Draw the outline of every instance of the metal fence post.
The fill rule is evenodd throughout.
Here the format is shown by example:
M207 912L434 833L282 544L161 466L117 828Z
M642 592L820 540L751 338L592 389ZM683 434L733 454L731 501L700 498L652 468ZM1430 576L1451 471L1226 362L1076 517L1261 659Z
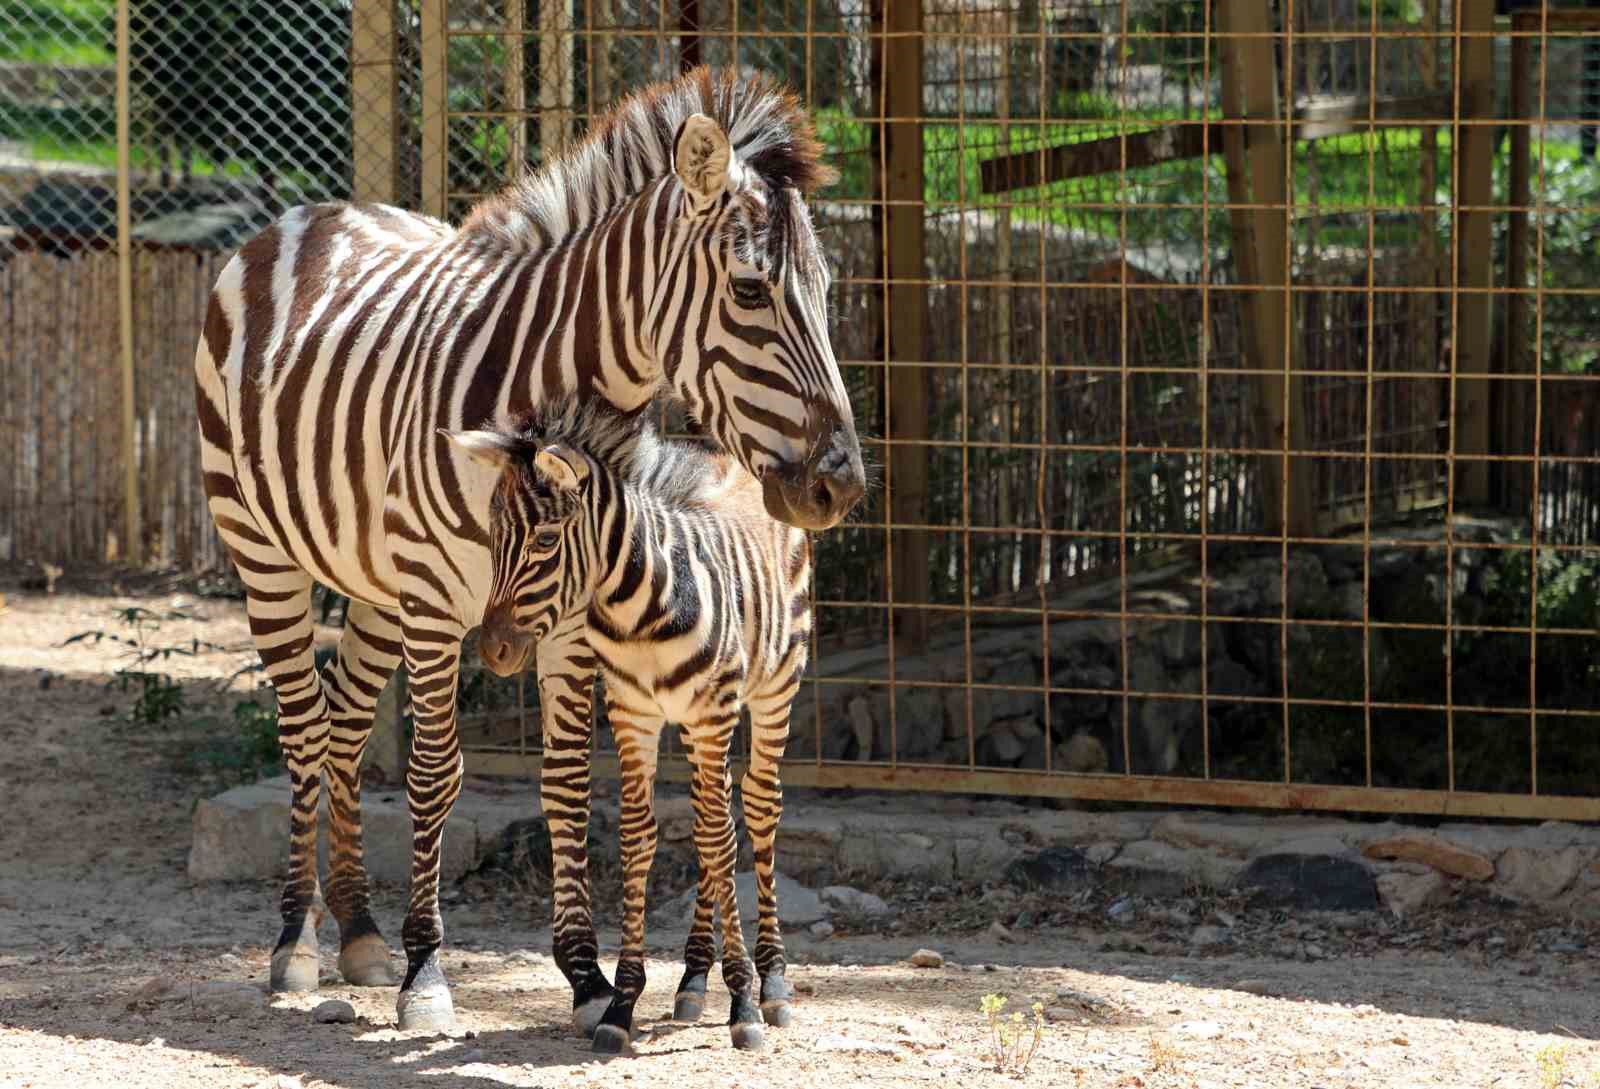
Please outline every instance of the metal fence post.
M422 143L421 196L422 212L443 219L447 214L448 157L447 120L449 101L448 83L446 0L420 0L420 45L422 76L421 139Z

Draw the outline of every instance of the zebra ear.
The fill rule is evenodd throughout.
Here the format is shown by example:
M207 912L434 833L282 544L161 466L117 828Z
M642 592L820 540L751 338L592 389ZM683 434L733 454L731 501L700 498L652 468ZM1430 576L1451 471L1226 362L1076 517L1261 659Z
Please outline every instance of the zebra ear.
M556 488L566 491L576 491L588 476L588 465L575 452L559 444L553 444L538 451L533 460L534 465Z
M688 195L692 210L701 211L719 198L727 186L732 158L732 151L727 134L717 122L705 114L695 112L681 125L675 145L674 168Z
M453 431L439 427L438 432L475 461L497 471L503 470L510 460L514 447L514 439L498 432L482 430Z

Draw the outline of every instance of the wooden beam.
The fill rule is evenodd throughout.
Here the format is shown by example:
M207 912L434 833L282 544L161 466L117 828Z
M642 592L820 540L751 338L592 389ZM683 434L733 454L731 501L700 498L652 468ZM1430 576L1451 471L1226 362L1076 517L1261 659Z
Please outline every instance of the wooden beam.
M116 191L118 319L122 390L121 406L124 516L123 523L124 538L121 559L129 565L138 565L143 558L136 418L135 352L133 306L133 241L131 221L131 40L129 0L118 0L115 16L116 62L116 94L115 98L117 175Z
M447 211L448 154L447 127L448 114L447 25L446 0L420 0L421 99L421 210L440 219L445 218Z
M541 161L548 161L563 150L569 137L573 111L573 0L540 0L539 116Z
M1208 147L1214 155L1223 147L1226 131L1240 127L1239 122L1182 121L1138 132L1058 145L1039 151L1020 152L980 161L981 192L991 194L1040 186L1070 179L1119 172L1123 167L1122 146L1126 140L1126 169L1138 169L1202 156ZM1367 100L1350 97L1314 104L1299 111L1290 129L1294 141L1315 141L1369 130ZM1450 94L1432 94L1385 97L1371 104L1377 121L1387 123L1419 122L1425 120L1448 121L1453 105Z
M1532 203L1532 134L1529 124L1513 124L1511 131L1511 154L1508 204L1512 206L1509 223L1506 286L1518 292L1529 287L1529 214L1525 209ZM1496 383L1495 448L1508 453L1531 453L1535 391L1525 382ZM1538 348L1529 344L1528 299L1516 293L1507 296L1505 328L1501 356L1506 373L1532 372ZM1511 43L1509 117L1513 122L1531 120L1533 111L1533 39L1515 36ZM1531 511L1532 465L1515 463L1500 466L1502 479L1500 498L1504 509Z
M520 180L529 167L528 128L526 93L526 0L505 0L505 16L507 24L503 78L507 131L507 162L506 181L513 182Z
M398 116L395 73L397 44L394 0L354 0L352 11L351 62L353 179L352 198L358 202L393 203L398 202Z
M876 131L881 144L879 192L883 201L885 278L888 282L884 329L889 435L900 440L920 440L928 437L928 368L913 365L927 359L925 338L927 297L925 256L924 127L918 120L879 121ZM873 0L873 22L883 33L874 39L876 67L874 82L879 118L918 118L922 113L923 73L922 4ZM921 525L927 522L928 448L911 442L890 447L887 483L892 523ZM929 597L928 533L891 529L891 600L895 605L924 603ZM929 619L924 611L913 609L893 615L902 649L914 650L926 644Z
M1287 150L1281 125L1269 123L1280 118L1281 81L1277 70L1270 0L1234 0L1216 9L1221 51L1224 116L1252 123L1227 125L1223 133L1235 257L1241 284L1254 286L1247 299L1246 351L1252 366L1266 372L1255 379L1258 446L1277 451L1305 450L1302 378L1295 367L1289 320L1287 229ZM1308 536L1316 524L1310 465L1285 453L1262 465L1263 532Z
M1491 409L1488 377L1491 371L1493 311L1492 282L1494 265L1491 241L1492 212L1476 210L1486 208L1493 199L1494 126L1487 124L1460 124L1464 121L1488 121L1494 119L1493 56L1494 0L1458 0L1455 11L1459 33L1457 65L1459 112L1451 146L1455 157L1455 281L1453 338L1455 380L1454 451L1459 454L1486 455L1491 453ZM1484 507L1490 503L1488 461L1469 460L1456 463L1455 506Z
M1585 822L1600 820L1600 797L1423 790L1188 778L987 769L981 768L792 760L780 764L784 786L832 789L890 790L1082 799L1169 805L1194 805L1296 810L1423 814L1436 816ZM543 764L540 753L467 749L464 754L467 775L537 777ZM691 775L688 763L678 756L663 756L657 774L662 781L683 782ZM621 772L615 754L596 753L590 761L593 775L615 780ZM731 775L739 777L744 769L730 766Z

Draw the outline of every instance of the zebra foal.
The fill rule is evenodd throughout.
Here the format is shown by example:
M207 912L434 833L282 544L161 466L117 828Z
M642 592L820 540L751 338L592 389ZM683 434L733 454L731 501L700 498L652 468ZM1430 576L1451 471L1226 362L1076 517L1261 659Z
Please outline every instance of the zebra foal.
M807 114L794 97L762 78L702 69L627 97L572 150L473 210L459 229L388 206L331 204L294 209L239 250L217 279L194 358L203 475L210 511L245 586L252 637L278 696L280 741L292 787L288 872L269 980L274 990L311 990L318 985L317 809L327 780L331 838L326 905L340 926L340 971L351 984L390 982L387 948L371 915L361 836L359 763L379 694L398 662L406 663L415 728L405 782L413 830L410 900L402 932L407 964L396 1007L401 1029L438 1031L453 1024L453 1004L438 956L445 937L438 895L441 836L462 781L455 711L461 638L481 620L491 583L486 484L438 429L474 428L551 400L597 401L625 414L642 412L661 393L673 397L757 480L760 502L773 518L807 529L838 523L865 487L851 407L827 333L828 273L804 201L829 175ZM537 658L547 754L540 791L552 838L554 955L571 986L577 1026L588 1032L614 990L599 968L586 879L591 691L596 663L576 622L523 649ZM312 654L311 590L315 580L352 600L335 661L319 673Z
M487 666L503 674L514 672L527 650L572 615L581 615L602 675L622 771L621 843L624 868L624 918L615 993L594 1036L595 1050L622 1051L631 1039L634 1006L646 983L643 956L646 884L656 845L653 787L661 731L668 720L681 724L690 753L700 885L675 1011L678 1017L698 1018L713 957L712 911L719 908L723 926L723 974L732 999L729 1022L735 1047L756 1049L763 1044L762 1022L787 1024L790 998L774 883L774 839L781 811L779 764L788 737L790 708L808 657L811 556L807 534L772 519L761 506L761 484L727 458L693 443L660 441L647 426L598 410L534 415L508 430L455 431L449 436L465 452L498 474L488 516L494 574L479 647ZM728 758L742 708L749 707L752 725L751 761L740 788L754 850L759 916L755 961L761 979L758 999L746 954L733 880L736 852Z

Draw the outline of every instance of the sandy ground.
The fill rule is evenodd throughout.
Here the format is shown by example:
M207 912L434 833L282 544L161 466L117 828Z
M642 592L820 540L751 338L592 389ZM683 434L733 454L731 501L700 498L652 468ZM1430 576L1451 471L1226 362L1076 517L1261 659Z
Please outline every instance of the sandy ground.
M1038 1000L1053 1012L1023 1082L1047 1087L1161 1087L1600 1086L1600 1004L1595 1000L1600 944L1535 961L1349 943L1351 953L1309 963L1256 948L1201 956L1172 941L1141 943L1111 924L1035 928L1012 943L971 927L793 940L790 978L801 989L791 1027L769 1031L765 1053L734 1053L724 1025L660 1026L627 1058L599 1062L568 1028L568 993L549 956L548 905L514 893L453 904L446 913L458 1030L449 1037L404 1037L394 1029L392 992L347 988L332 971L332 925L324 929L324 987L318 994L271 998L260 988L276 926L276 888L265 884L195 885L185 874L190 812L204 786L175 771L172 735L117 725L130 697L105 686L118 661L113 647L59 643L76 632L106 626L112 607L171 605L172 594L139 597L22 591L10 582L0 623L0 1087L362 1086L666 1086L1015 1085L1014 1076L994 1072L980 997L1001 993L1015 1010ZM226 649L177 662L174 671L196 678L221 678L251 659L239 604L184 598L200 616L191 633ZM642 1022L667 1017L683 931L655 928ZM324 998L347 998L359 1014L355 1024L314 1024L309 1011ZM393 889L379 895L379 917L394 942L404 902ZM920 945L943 952L945 967L914 969L905 960ZM713 980L712 1011L727 1001ZM162 638L192 634L179 624Z

